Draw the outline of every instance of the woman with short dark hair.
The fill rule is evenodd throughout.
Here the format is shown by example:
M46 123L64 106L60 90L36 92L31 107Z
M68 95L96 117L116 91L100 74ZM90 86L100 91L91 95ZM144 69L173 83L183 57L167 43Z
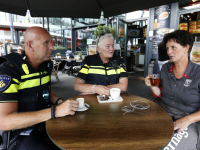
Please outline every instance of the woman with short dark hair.
M169 114L172 118L174 122L174 135L171 140L164 148L165 149L184 150L188 149L192 150L197 148L199 136L199 125L198 123L200 120L200 66L192 62L189 58L189 54L192 48L194 40L192 35L186 31L178 30L171 33L166 34L164 38L164 44L166 45L167 53L170 58L171 62L164 64L160 73L160 83L158 87L154 86L151 86L148 75L145 79L146 85L151 87L151 91L155 97L161 97L161 102L159 103Z

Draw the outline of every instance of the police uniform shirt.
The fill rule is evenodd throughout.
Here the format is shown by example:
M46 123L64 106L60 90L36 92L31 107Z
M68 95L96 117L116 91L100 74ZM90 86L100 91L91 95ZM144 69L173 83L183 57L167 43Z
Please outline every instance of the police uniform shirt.
M111 62L111 60L117 60L117 56L113 56L108 63L103 64L102 60L100 58L99 54L94 54L96 55L93 55L85 57L84 64L84 65L79 72L77 78L81 79L82 80L86 83L91 84L103 85L107 85L119 83L119 79L122 78L127 78L128 76L128 74L126 72L126 67L124 63L122 63L122 60L118 58L118 62L116 68Z
M50 76L48 72L44 69L40 69L40 71L38 71L34 69L27 63L23 64L22 68L27 68L25 69L24 70L24 75L21 75L17 69L8 61L6 61L0 65L0 103L11 102L17 102L23 105L18 105L18 111L31 111L38 110L42 109L42 106L35 106L32 104L36 103L41 96L41 91L48 90L47 85L49 88L50 82ZM29 104L28 108L25 107ZM40 104L42 103L38 104L36 105L42 105Z
M191 113L196 112L200 107L200 66L196 64L189 60L189 63L187 68L182 78L178 79L176 79L173 69L174 65L173 62L166 63L162 68L160 75L160 83L159 87L163 88L162 89L162 94L161 92L162 98L162 102L167 105L178 109L184 112Z

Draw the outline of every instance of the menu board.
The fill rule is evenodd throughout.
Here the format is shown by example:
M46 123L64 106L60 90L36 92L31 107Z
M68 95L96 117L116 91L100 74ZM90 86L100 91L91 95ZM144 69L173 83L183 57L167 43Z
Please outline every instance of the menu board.
M96 54L96 45L89 45L89 55L93 55Z
M164 35L169 32L170 24L170 17L171 5L164 5L160 6L156 8L155 7L154 22L154 34L155 40L153 42L152 53L153 55L157 55L158 53L158 46L160 42L162 42Z
M167 5L163 5L156 8L155 7L154 20L154 24L153 28L154 26L153 32L155 39L154 37L152 48L152 58L156 58L154 59L158 60L158 45L162 42L163 38L166 33L169 33L170 27L170 18L171 8L171 4ZM157 74L160 71L156 71ZM156 69L156 70L160 70L158 69L160 68Z
M192 51L190 53L190 57L191 61L194 61L192 62L196 63L200 65L200 42L195 42L193 45Z

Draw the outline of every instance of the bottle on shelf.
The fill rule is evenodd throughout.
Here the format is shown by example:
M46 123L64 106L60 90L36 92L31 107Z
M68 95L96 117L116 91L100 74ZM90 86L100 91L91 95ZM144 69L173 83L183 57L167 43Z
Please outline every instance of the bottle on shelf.
M129 39L127 46L127 50L131 50L131 44Z

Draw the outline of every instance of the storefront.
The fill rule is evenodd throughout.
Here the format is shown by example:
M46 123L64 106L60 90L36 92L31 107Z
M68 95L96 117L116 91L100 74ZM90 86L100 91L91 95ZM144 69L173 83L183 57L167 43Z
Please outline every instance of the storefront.
M200 4L198 3L194 3L191 5L197 5L194 7L190 7L190 3L184 6L178 3L173 3L167 5L159 6L155 8L150 8L148 24L147 29L147 36L146 41L147 39L146 49L147 49L145 57L145 71L144 76L148 75L149 71L148 66L152 59L155 59L154 66L152 72L157 73L159 73L160 70L158 64L158 46L159 44L162 40L164 35L169 32L180 29L181 30L186 30L193 34L196 42L200 42L200 7L196 4Z

